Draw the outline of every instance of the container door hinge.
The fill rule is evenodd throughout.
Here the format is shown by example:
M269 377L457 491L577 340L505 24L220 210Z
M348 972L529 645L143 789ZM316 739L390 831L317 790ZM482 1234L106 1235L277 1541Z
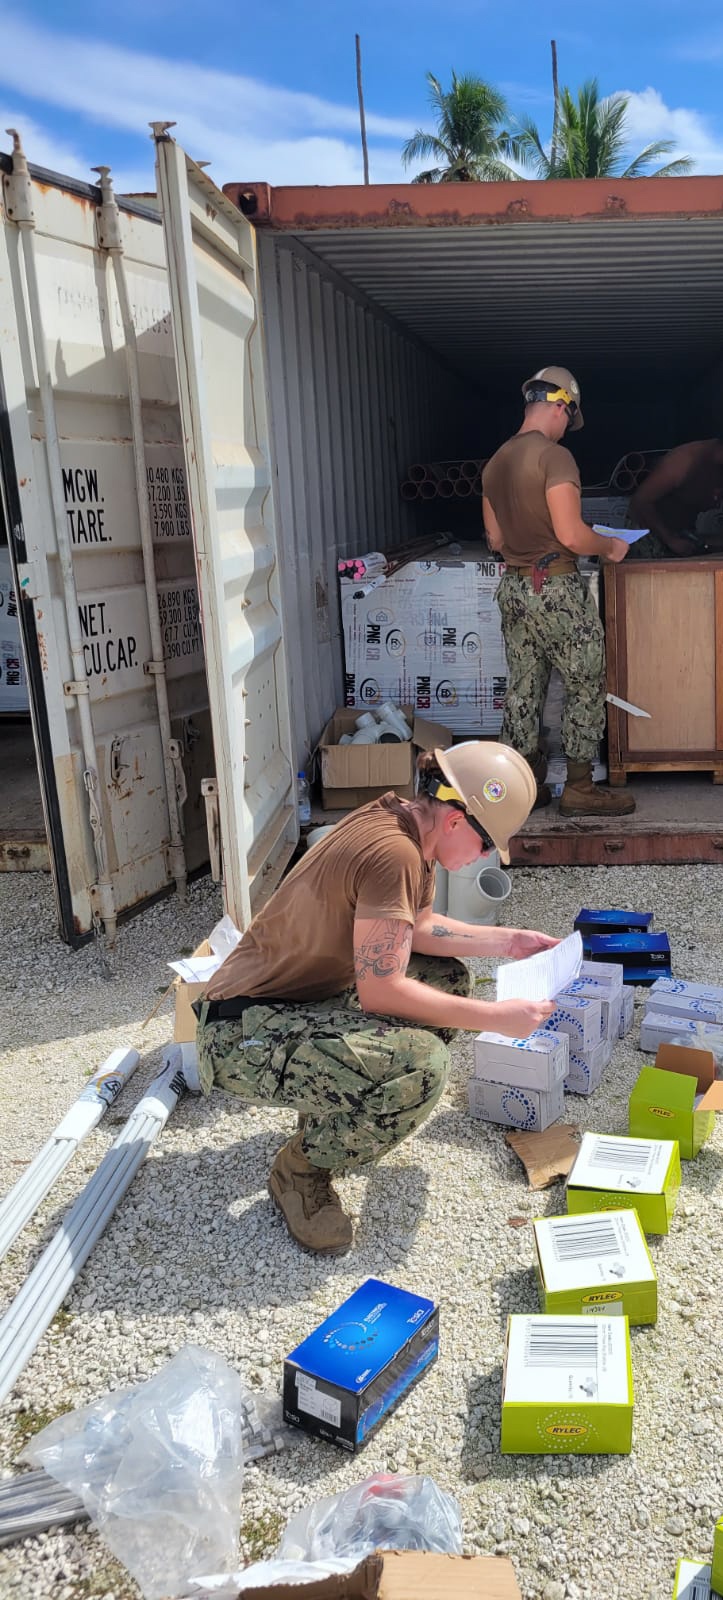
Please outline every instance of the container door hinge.
M217 779L202 779L201 790L205 803L211 877L213 881L219 884L222 880L222 866L219 800Z

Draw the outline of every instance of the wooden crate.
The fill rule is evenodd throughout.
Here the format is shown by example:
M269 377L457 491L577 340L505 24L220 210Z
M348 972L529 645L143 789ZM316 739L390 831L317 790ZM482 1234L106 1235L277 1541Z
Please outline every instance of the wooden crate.
M621 565L606 565L604 585L608 691L650 712L650 720L638 718L608 704L608 775L612 785L624 785L630 772L711 771L714 783L723 783L723 559L701 559L646 562L626 559Z

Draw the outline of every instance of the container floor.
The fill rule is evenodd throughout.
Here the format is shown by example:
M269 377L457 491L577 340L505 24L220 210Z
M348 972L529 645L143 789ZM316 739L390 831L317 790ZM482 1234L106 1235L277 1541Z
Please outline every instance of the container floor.
M723 863L723 787L714 785L708 774L642 774L630 779L625 789L615 791L635 796L636 812L622 818L565 818L559 815L558 801L532 815L512 846L512 865L536 866L565 865ZM334 823L347 813L340 811L323 811L318 796L312 804L312 826Z
M34 744L29 719L0 719L0 871L49 870L49 859L41 795Z

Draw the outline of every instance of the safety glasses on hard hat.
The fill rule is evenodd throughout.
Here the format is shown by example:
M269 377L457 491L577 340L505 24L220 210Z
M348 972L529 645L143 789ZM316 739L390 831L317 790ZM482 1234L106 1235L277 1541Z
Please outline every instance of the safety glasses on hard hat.
M482 841L485 851L489 852L495 848L494 841L481 824L466 808L461 798L455 790L441 780L432 780L427 790L428 796L449 805L454 809L461 812L465 820Z

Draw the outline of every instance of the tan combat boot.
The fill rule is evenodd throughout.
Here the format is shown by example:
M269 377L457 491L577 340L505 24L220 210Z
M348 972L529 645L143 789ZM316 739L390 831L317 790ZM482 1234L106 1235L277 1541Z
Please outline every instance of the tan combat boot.
M268 1180L268 1189L273 1201L283 1216L292 1239L304 1250L325 1255L341 1255L348 1251L353 1241L352 1223L343 1212L340 1201L332 1186L330 1170L312 1165L303 1153L301 1133L297 1133L278 1153Z
M567 761L567 779L559 804L559 811L562 816L588 816L611 817L627 815L635 811L636 805L633 797L623 791L617 791L593 782L591 765L586 762Z

